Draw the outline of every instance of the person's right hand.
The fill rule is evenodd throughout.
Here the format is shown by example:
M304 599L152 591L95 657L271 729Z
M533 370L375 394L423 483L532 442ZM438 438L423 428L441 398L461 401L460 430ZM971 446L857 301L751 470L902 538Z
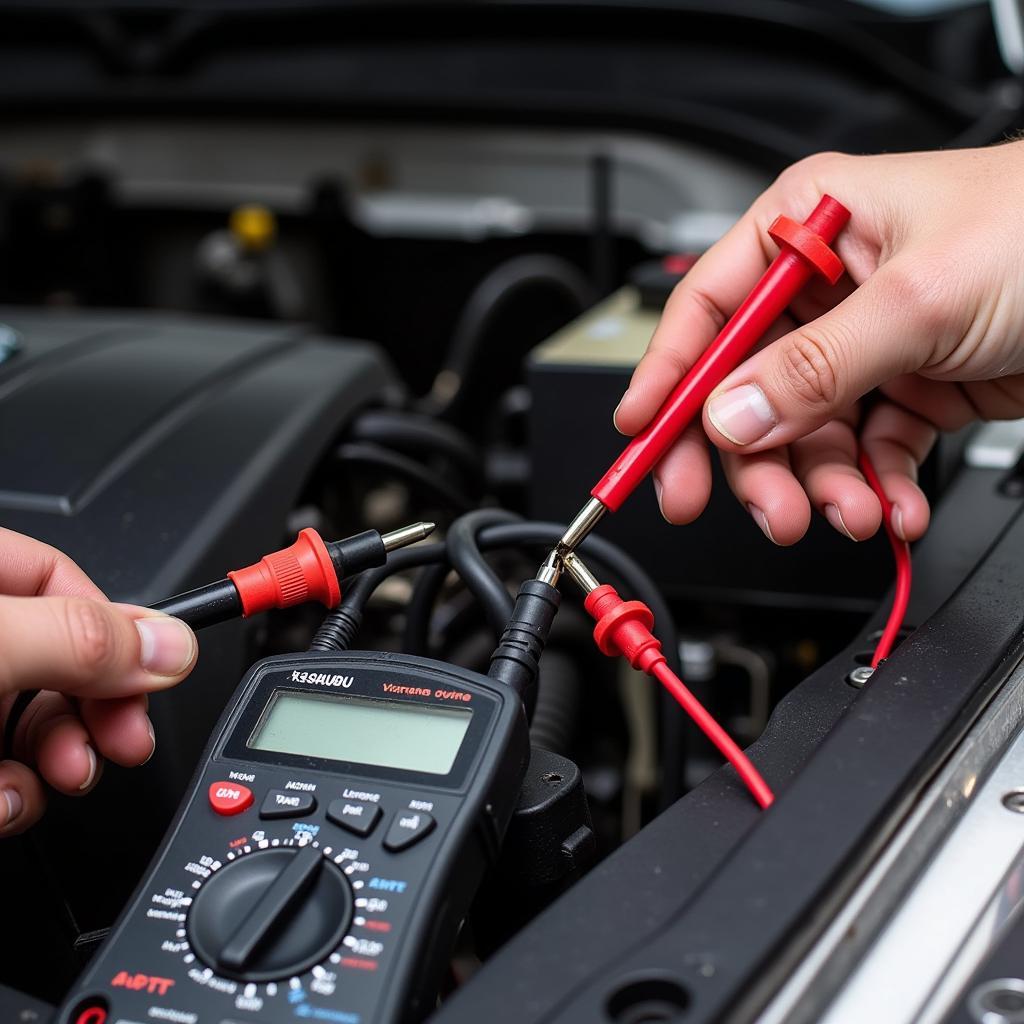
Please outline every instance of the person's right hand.
M155 737L147 713L148 693L175 685L190 672L198 655L195 636L185 623L149 609L110 603L72 560L50 546L0 528L0 734L20 690L40 690L18 722L12 750L3 750L0 765L0 838L15 834L34 824L46 808L43 781L65 794L78 796L89 792L99 779L104 757L125 767L144 763L154 753Z
M805 533L813 506L840 532L857 541L872 535L881 523L881 506L856 467L858 440L875 465L894 508L892 524L898 535L910 541L923 535L930 517L926 499L916 484L916 472L940 430L955 430L974 420L1024 417L1024 141L984 149L867 157L823 153L786 170L723 239L707 252L679 285L615 415L616 427L628 435L640 432L778 252L766 231L780 212L802 222L824 193L832 195L853 212L835 247L850 275L832 289L819 279L804 291L768 341L717 388L704 408L703 428L695 423L653 471L660 505L667 520L681 524L699 516L710 495L710 466L703 433L720 449L730 486L764 533L777 544L792 544ZM861 422L858 400L876 387L884 397Z

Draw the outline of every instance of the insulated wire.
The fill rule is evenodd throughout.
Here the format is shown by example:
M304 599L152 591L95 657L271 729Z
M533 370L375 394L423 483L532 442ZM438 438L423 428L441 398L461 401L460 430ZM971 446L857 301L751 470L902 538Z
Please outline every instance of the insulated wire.
M885 493L877 473L866 451L862 447L858 454L858 464L863 474L882 506L884 528L892 549L896 566L896 575L894 601L885 626L872 657L871 668L876 668L891 652L904 622L910 598L912 577L911 558L909 543L898 536L892 525L893 506Z
M702 705L665 661L660 661L653 666L652 673L655 677L675 699L707 737L734 768L761 808L767 808L773 802L774 796L768 785L755 766L715 719Z

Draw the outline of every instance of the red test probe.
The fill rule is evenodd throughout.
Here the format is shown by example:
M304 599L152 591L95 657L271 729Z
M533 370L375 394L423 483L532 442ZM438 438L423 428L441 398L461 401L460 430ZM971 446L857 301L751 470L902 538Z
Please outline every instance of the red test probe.
M601 652L610 657L624 656L635 669L655 678L667 689L707 737L733 766L761 808L766 808L774 801L773 793L752 762L670 668L662 651L662 645L652 633L653 615L646 605L638 601L624 601L611 585L601 585L577 555L571 553L562 560L566 570L586 594L584 607L595 620L594 639Z
M663 404L651 423L630 442L591 492L591 498L569 525L558 546L560 556L575 550L608 510L616 512L697 415L715 387L738 365L784 311L816 272L835 285L845 268L830 246L850 218L850 212L833 198L825 194L803 225L785 216L778 216L767 232L782 249L736 312Z

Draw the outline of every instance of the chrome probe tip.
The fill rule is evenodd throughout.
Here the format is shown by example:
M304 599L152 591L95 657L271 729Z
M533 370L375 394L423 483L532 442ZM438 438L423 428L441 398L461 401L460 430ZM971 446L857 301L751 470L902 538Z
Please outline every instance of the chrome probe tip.
M563 563L557 549L553 549L548 555L538 571L535 579L553 587L557 586L563 571Z
M404 547L422 540L430 536L436 527L436 523L430 522L418 522L382 535L382 540L386 551L389 552Z
M563 557L577 548L606 513L607 508L599 499L591 497L572 521L558 543L556 550Z
M584 562L575 554L571 552L561 557L565 569L585 594L589 594L601 585L599 581L591 572Z

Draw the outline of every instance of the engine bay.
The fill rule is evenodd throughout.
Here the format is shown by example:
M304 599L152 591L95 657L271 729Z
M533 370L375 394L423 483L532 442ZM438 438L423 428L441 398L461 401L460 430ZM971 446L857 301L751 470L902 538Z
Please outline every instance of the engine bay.
M4 138L0 170L0 525L66 550L112 599L148 606L213 581L312 530L332 539L434 523L434 561L400 560L364 591L351 658L452 704L464 686L483 705L501 634L472 574L483 564L511 604L623 443L610 418L675 286L786 164L818 150L881 151L988 143L1019 126L1022 90L999 56L1000 38L987 5L953 5L911 17L838 0L834 3L268 4L0 6ZM854 545L820 522L793 548L767 544L716 468L712 502L692 525L666 523L649 483L580 550L600 579L649 608L668 663L756 766L777 796L766 813L670 695L624 661L601 656L580 591L567 583L537 668L522 777L449 945L423 937L421 953L444 977L437 991L382 1016L292 999L282 1019L586 1022L841 1021L867 1017L852 985L870 988L911 896L1017 748L1023 613L1013 594L1024 563L1024 429L1015 421L944 435L920 471L933 522L914 550L914 591L894 650L873 675L869 666L892 603L893 559L884 534ZM150 701L157 750L138 770L111 766L87 800L52 795L43 822L0 847L10 920L18 926L0 972L16 1020L85 1024L141 1024L88 1002L49 1018L110 955L104 948L179 815L208 758L245 747L224 732L275 660L337 689L348 671L343 654L292 663L323 635L325 608L307 603L205 627L193 675ZM1006 955L1023 901L1006 879L1019 863L1014 839L994 875L898 1015L878 1020L966 1020L990 958ZM121 988L145 977L145 1020L266 1024L253 999L311 966L297 957L283 974L236 971L230 1016L196 1017L128 961ZM345 789L380 792L388 810L444 818L385 774ZM1001 903L1000 924L976 938L986 901ZM217 914L186 940L213 943ZM286 807L294 774L273 777Z

